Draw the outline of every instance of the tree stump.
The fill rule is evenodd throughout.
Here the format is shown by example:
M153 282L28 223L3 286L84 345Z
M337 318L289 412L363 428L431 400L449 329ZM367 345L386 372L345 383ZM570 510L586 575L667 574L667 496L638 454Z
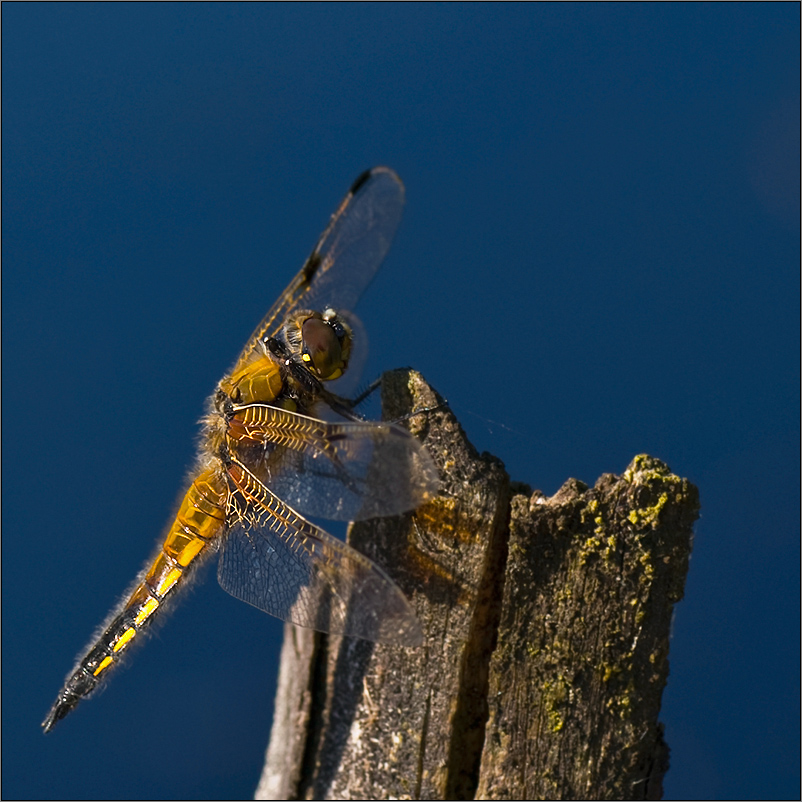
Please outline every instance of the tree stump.
M699 501L697 489L654 457L636 456L621 476L603 474L592 488L570 478L552 498L510 481L499 459L475 452L449 408L408 418L411 431L422 438L442 475L440 496L414 513L351 525L348 542L385 568L412 601L424 630L424 645L417 649L381 645L286 627L272 734L257 799L387 798L414 799L659 799L669 756L658 714L668 671L668 646L673 605L682 598ZM396 419L443 401L414 371L400 370L384 375L382 397L385 419Z

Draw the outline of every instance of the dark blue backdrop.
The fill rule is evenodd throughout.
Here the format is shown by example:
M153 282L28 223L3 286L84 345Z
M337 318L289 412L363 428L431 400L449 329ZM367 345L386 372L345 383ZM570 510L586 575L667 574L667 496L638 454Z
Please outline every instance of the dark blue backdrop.
M367 166L389 163L407 184L407 213L388 262L358 308L372 340L367 375L411 363L447 397L476 445L503 458L512 477L552 494L570 476L592 483L603 471L621 472L637 452L659 457L700 487L702 506L685 598L676 613L662 717L672 754L665 795L698 798L796 797L799 787L799 4L517 5L4 4L2 8L3 214L2 791L4 798L233 798L253 794L271 722L281 625L221 592L211 573L99 698L86 703L46 738L38 728L75 656L152 551L190 464L203 400L304 257L352 179Z

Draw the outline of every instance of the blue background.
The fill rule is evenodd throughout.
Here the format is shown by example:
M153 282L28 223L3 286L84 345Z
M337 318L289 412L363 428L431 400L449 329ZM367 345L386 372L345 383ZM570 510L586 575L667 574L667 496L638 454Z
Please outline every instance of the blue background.
M3 213L2 270L3 551L2 555L3 797L80 799L248 797L255 788L271 723L281 625L222 592L210 574L98 697L85 703L46 738L38 728L76 654L139 570L166 523L192 458L202 403L265 311L298 268L355 175L370 165L388 163L407 183L407 211L391 255L358 309L372 341L366 378L398 365L415 365L447 397L475 444L503 458L512 477L553 494L568 476L592 483L602 472L621 472L635 454L648 451L700 486L702 505L685 597L676 612L662 716L672 754L666 796L701 798L797 797L799 785L799 4L498 5L4 4L2 8Z

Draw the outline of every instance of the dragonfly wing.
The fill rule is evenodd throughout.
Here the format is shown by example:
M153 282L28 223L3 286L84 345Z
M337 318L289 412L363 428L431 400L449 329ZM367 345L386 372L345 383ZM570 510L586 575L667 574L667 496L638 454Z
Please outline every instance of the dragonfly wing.
M421 443L404 428L390 423L346 422L328 422L268 405L250 405L246 425L249 435L276 446L251 451L250 458L243 456L252 472L278 496L307 514L338 520L351 521L397 514L416 508L436 494L439 482L437 471L431 458Z
M285 455L285 465L267 479L266 484L277 494L310 515L344 521L355 521L397 514L414 509L434 497L438 486L437 472L430 457L419 441L402 428L391 424L327 424L329 451L319 451L308 447L303 451Z
M420 626L406 597L382 569L367 558L302 517L262 485L251 473L245 480L238 477L231 495L231 513L238 521L228 533L218 567L218 582L230 594L280 619L319 631L408 646L420 645L422 638Z
M261 322L245 346L240 362L245 360L263 338L276 336L288 315L300 308L322 310L329 307L339 310L351 310L369 284L384 259L401 219L404 201L404 187L397 175L387 167L378 167L364 173L356 180L336 211L304 265Z

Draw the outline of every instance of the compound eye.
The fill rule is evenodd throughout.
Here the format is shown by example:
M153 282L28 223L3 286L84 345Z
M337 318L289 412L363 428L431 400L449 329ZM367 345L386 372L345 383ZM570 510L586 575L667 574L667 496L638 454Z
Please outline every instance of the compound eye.
M342 374L344 367L340 342L334 329L327 323L317 318L309 318L302 325L302 334L304 345L302 356L305 363L309 366L310 362L319 378L324 380L337 378Z

